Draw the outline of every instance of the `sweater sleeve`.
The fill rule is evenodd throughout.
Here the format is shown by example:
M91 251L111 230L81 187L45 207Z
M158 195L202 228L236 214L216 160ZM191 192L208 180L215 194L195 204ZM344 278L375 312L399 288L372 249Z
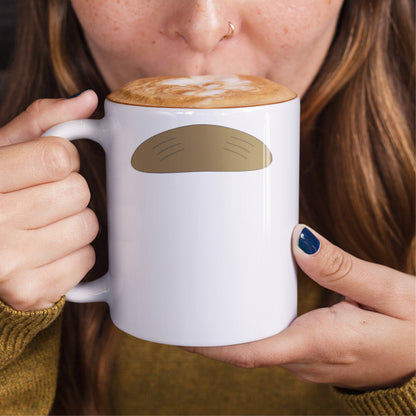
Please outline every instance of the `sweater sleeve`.
M61 313L65 301L63 297L59 302L49 309L32 312L23 312L17 311L0 301L0 414L5 415L40 414L49 414L55 396L58 368L61 325Z
M416 415L416 376L415 376L402 386L393 388L371 391L363 393L354 393L339 389L335 389L337 393L347 404L352 414L363 415Z

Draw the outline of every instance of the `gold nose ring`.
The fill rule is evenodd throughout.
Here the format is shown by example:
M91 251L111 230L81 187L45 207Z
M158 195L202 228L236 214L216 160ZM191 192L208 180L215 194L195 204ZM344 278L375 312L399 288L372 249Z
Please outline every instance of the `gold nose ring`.
M223 40L232 38L235 32L235 27L229 20L228 23L228 30L227 34L222 37Z

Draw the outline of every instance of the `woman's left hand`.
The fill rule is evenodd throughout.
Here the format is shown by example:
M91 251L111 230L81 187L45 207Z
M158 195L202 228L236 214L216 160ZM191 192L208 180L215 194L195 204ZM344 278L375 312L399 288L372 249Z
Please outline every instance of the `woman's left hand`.
M298 264L306 274L320 285L345 296L344 300L330 307L314 310L298 317L286 330L269 338L249 343L225 347L185 348L189 351L246 368L280 366L292 372L300 379L311 382L332 384L339 387L360 390L374 389L399 385L415 374L416 290L416 281L415 277L378 264L371 263L358 259L335 246L315 232L311 232L301 224L294 229L292 245L294 256Z

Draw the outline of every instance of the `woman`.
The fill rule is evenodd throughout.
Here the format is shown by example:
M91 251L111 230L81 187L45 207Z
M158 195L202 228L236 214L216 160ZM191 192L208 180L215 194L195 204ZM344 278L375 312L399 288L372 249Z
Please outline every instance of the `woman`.
M307 0L274 2L245 0L225 2L210 0L147 1L49 0L47 4L31 0L21 1L18 46L2 108L0 138L0 174L1 210L0 245L1 404L3 413L194 413L263 414L344 413L344 401L357 413L415 413L414 310L414 172L414 46L414 4L410 1L372 0L367 2ZM301 220L330 239L331 243L315 231L299 236L303 226L294 229L293 254L303 272L300 277L300 317L285 331L264 341L234 347L192 350L244 368L234 368L176 348L141 342L115 330L103 305L65 305L62 296L92 268L95 258L92 241L99 260L87 278L95 278L106 271L104 156L91 142L79 142L76 149L62 138L38 138L52 125L71 119L102 116L102 100L108 92L132 79L149 75L240 72L266 76L293 89L302 97ZM87 89L93 89L99 97L98 110L95 93L89 91L70 99L62 99ZM302 383L278 366L285 368L310 384ZM342 295L331 301L331 291ZM269 367L249 371L243 367ZM337 393L324 384L338 386ZM316 309L336 301L333 307ZM56 98L34 102L43 97Z

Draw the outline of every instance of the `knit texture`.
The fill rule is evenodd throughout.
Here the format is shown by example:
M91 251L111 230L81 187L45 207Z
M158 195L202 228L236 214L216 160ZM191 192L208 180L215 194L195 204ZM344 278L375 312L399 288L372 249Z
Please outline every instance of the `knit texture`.
M280 368L267 368L251 370L239 369L192 354L175 347L141 341L124 333L120 333L120 341L113 369L110 399L113 406L113 414L330 414L345 414L349 411L354 414L381 415L412 415L416 414L415 377L401 387L356 394L336 391L328 386L301 382ZM64 303L62 298L55 306L47 310L35 312L17 312L0 301L0 415L35 415L48 414L52 406L56 389L61 330L61 313ZM312 306L320 303L322 290L309 282L303 282L300 300L300 311L308 310Z
M58 363L60 339L60 316L64 303L64 297L56 305L47 310L32 312L23 312L17 311L0 301L0 415L21 415L48 414L54 400Z
M415 403L416 399L416 377L414 377L401 387L373 391L360 394L349 393L340 391L339 395L349 406L354 414L365 415L416 415L416 407Z

